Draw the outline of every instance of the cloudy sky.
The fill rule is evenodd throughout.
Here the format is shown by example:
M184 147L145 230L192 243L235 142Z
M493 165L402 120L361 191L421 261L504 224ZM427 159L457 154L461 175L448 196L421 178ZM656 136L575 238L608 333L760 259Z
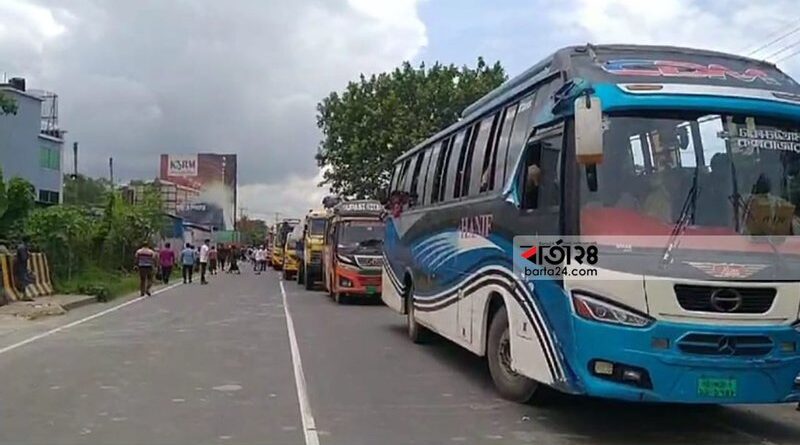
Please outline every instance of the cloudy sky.
M297 215L318 204L325 192L315 186L320 176L313 158L319 137L315 122L315 106L318 100L360 74L387 71L404 60L471 64L478 56L501 61L512 76L563 45L588 42L658 43L717 49L746 54L798 27L797 31L754 55L775 61L800 50L800 14L795 0L747 1L660 0L653 2L634 0L73 0L0 0L0 74L27 77L29 86L59 93L61 126L68 131L67 142L81 141L80 170L92 175L104 175L109 155L115 158L116 175L122 179L156 177L159 153L231 152L239 155L240 205L251 215L266 217L277 211ZM778 64L792 75L800 75L800 54Z

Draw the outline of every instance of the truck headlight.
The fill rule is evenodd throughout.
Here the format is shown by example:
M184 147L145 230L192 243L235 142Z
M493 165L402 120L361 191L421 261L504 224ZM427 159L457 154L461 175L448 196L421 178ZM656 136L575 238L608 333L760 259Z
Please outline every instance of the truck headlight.
M618 304L610 302L595 295L590 295L580 291L572 291L572 299L574 308L577 315L585 319L605 323L638 328L646 327L653 323L653 319L644 314L639 313L630 308L626 308Z

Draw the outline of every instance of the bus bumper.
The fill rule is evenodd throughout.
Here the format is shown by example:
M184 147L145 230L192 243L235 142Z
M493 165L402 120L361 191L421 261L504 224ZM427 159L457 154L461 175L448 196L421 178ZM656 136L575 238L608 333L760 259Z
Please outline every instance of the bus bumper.
M363 296L368 297L380 295L381 291L381 274L364 274L344 268L338 268L335 275L335 291L350 296Z
M791 326L769 327L741 327L682 324L657 321L646 329L627 328L585 320L573 315L575 342L572 365L582 391L589 396L635 401L718 404L783 403L800 401L800 332Z

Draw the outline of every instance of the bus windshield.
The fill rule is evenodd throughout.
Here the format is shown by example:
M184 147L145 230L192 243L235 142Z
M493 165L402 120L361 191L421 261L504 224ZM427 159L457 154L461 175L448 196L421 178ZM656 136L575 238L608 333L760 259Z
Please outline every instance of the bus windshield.
M309 223L309 233L312 235L323 235L324 233L326 220L323 218L312 218Z
M691 115L613 116L606 119L603 162L597 165L598 188L590 192L584 180L581 195L581 233L591 235L621 235L634 233L638 235L668 235L677 228L692 227L704 235L743 235L764 236L800 234L800 124L759 117L700 113Z
M351 221L342 223L338 241L339 247L354 247L358 246L371 247L379 247L383 244L384 235L383 224L379 222L357 222Z

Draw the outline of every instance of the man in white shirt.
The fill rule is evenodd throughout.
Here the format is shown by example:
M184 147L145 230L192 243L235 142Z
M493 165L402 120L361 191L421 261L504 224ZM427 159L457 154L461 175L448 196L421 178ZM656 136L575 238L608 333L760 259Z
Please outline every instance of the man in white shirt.
M206 272L208 264L209 256L209 246L210 240L206 239L200 249L200 259L199 257L200 266L201 284L208 284L208 281L206 279Z

